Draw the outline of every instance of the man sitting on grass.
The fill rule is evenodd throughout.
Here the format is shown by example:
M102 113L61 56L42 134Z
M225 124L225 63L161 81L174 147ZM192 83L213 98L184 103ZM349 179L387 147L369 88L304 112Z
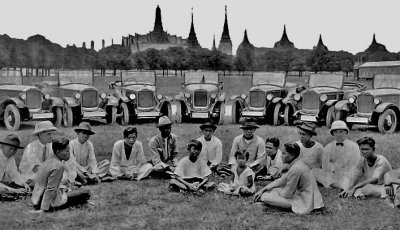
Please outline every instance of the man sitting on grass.
M203 188L208 189L214 187L214 183L208 181L211 174L211 169L207 166L206 162L198 158L200 153L202 149L202 145L200 141L196 140L191 140L189 143L187 148L189 155L184 157L179 161L177 166L174 172L175 178L171 180L170 184L170 188L180 191L200 192L200 193L204 192Z
M20 195L26 194L30 189L27 184L22 182L21 177L16 164L14 156L18 149L24 148L20 145L20 141L18 136L14 134L9 134L4 138L0 140L0 200L14 200L18 199Z
M32 193L32 197L31 199L34 206L39 212L48 211L59 208L59 209L69 207L69 206L82 204L87 202L90 197L90 191L86 190L81 190L71 191L67 188L60 188L60 184L64 173L64 165L62 161L67 161L70 157L69 140L65 138L60 138L52 141L52 149L54 153L54 157L48 159L43 163L38 172L34 189Z
M303 122L302 124L297 126L298 130L298 134L300 138L300 140L296 142L299 146L301 150L301 154L300 156L301 158L304 162L306 164L311 168L321 168L322 157L323 155L324 150L324 146L320 143L314 140L312 140L312 137L318 135L315 131L316 127L316 123L307 122Z
M352 176L349 185L349 187L340 193L338 196L344 198L348 196L353 196L357 198L363 199L367 196L376 197L385 197L384 180L384 175L392 169L390 164L387 159L383 156L375 153L375 140L369 137L365 137L358 140L357 143L359 146L360 151L363 157L358 163Z
M200 128L203 134L198 140L202 143L202 150L200 154L199 158L204 160L210 168L212 171L216 172L218 167L222 160L222 144L221 140L213 135L217 127L211 119L210 119L200 126Z
M385 190L386 196L386 202L390 207L395 208L395 207L400 208L400 168L392 170L385 174L384 179Z
M284 166L284 165L281 158L282 154L281 150L279 149L280 143L279 139L275 137L271 137L273 138L267 138L265 142L265 149L266 153L265 158L261 163L262 167L256 174L257 181L258 180L274 180L280 177L281 176L281 172Z
M114 144L110 166L110 173L114 179L129 179L140 180L146 177L152 171L153 167L150 163L147 163L144 153L142 143L137 140L137 136L138 132L136 127L127 127L123 132L124 140L119 140Z
M290 144L286 143L282 153L282 162L288 164L288 171L280 178L272 182L257 192L254 197L254 201L261 201L267 204L289 209L298 214L306 214L315 209L319 209L324 207L321 195L312 172L310 168L299 158L300 152L300 147L296 144Z

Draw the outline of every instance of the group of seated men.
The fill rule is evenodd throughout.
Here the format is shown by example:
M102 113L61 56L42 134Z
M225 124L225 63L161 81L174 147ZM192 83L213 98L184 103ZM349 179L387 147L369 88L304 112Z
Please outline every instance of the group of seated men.
M117 179L140 180L152 174L165 176L171 179L170 186L171 190L200 193L216 187L219 191L232 195L249 196L254 195L254 201L290 209L296 213L303 214L325 207L317 183L327 188L332 187L341 189L339 196L344 198L352 196L362 198L369 196L385 198L386 202L393 207L400 207L400 170L392 170L391 165L385 157L375 153L375 140L369 137L362 138L355 143L347 138L349 130L343 121L334 121L329 132L336 140L324 146L311 138L317 135L315 124L306 122L297 126L300 140L294 143L286 143L281 150L279 138L271 137L264 140L254 133L259 127L252 119L247 119L240 127L244 133L234 138L227 163L222 162L223 153L221 140L213 135L217 127L210 119L200 126L203 135L196 140L190 140L187 146L188 155L178 161L177 136L171 132L172 123L168 117L162 116L158 122L159 134L151 138L149 145L151 159L146 159L141 141L137 141L138 131L135 127L128 127L123 132L123 138L114 143L111 161L105 160L97 162L93 145L88 138L95 134L87 122L82 122L75 130L77 138L71 141L62 137L53 139L53 133L58 129L48 121L38 122L32 134L38 138L26 146L18 169L14 157L17 149L22 148L18 135L11 134L0 140L0 196L32 192L32 204L38 212L54 210L86 202L90 197L90 191L76 188L82 185L117 180ZM211 180L212 176L228 177L228 183L222 182L216 186ZM267 185L256 192L255 180L267 181Z

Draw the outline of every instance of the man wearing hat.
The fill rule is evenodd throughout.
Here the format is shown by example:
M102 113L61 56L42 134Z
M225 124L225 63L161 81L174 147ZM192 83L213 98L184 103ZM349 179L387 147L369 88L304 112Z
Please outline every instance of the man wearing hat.
M330 130L330 134L336 139L330 143L326 145L322 159L322 169L314 168L313 171L315 177L318 182L327 188L332 187L344 189L347 189L349 184L350 178L358 162L360 161L361 157L360 151L358 145L354 142L346 138L349 131L348 127L344 121L339 120L333 122Z
M221 140L213 135L217 127L211 119L210 119L200 126L201 132L202 130L203 135L196 140L200 141L202 144L202 150L200 154L199 158L205 161L212 171L215 171L222 160L222 144Z
M161 116L159 120L157 127L159 128L160 133L150 139L149 146L150 150L153 156L152 157L151 162L154 166L153 171L160 172L164 172L170 175L173 175L173 172L178 162L177 155L178 155L177 146L177 136L171 133L171 129L172 123L170 119L166 116Z
M24 183L21 179L20 174L17 167L14 156L18 149L24 148L20 145L20 141L18 136L14 134L9 134L4 138L0 139L0 195L6 193L9 195L14 194L20 194L25 192L29 190L29 186ZM21 188L12 188L14 187L19 187ZM18 186L12 186L16 184ZM21 187L25 187L25 189Z
M249 152L249 159L247 162L248 166L254 171L257 171L260 166L260 162L264 160L265 151L264 140L259 136L254 134L257 128L259 127L254 120L249 118L245 120L243 124L240 128L243 130L243 134L235 137L233 141L228 163L231 167L236 164L237 164L236 159L234 155L237 150L245 150Z
M37 136L37 139L33 141L27 145L23 154L19 167L22 177L23 181L27 182L30 186L34 186L34 181L36 178L37 173L40 167L45 160L54 156L51 146L54 131L58 129L49 121L38 122L35 126L35 129L32 133L33 136Z
M315 123L307 122L303 122L302 124L297 126L298 130L298 134L300 139L296 143L300 147L301 151L300 157L306 165L307 165L311 168L321 168L322 157L324 149L323 145L320 143L311 139L312 137L318 135L315 131L316 125Z
M69 161L73 164L74 172L74 176L77 180L83 184L100 182L100 179L104 177L107 173L109 169L110 162L106 159L98 163L97 162L92 142L89 140L90 136L95 134L92 129L89 123L85 122L81 122L75 130L77 134L77 138L70 141L70 147L71 157Z

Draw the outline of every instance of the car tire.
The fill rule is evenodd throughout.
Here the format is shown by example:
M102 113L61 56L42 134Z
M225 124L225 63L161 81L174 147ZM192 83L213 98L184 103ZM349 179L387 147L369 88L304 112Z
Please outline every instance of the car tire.
M60 107L56 107L53 109L54 117L53 122L54 126L58 128L61 127L63 120L62 108Z
M68 106L65 106L63 110L63 126L66 127L72 127L74 119L73 120L73 115L72 108Z
M183 119L182 112L182 106L180 102L178 102L177 105L177 107L175 119L178 124L181 124L182 122L182 117Z
M130 115L129 109L126 103L121 103L121 113L122 111L121 120L121 124L124 125L129 125L130 123L130 119L131 113Z
M292 126L294 124L294 120L295 120L293 116L296 111L295 112L295 108L294 106L290 104L286 104L284 111L284 124L290 126Z
M390 134L394 132L396 130L397 126L397 117L395 112L391 109L388 109L379 115L378 124L378 130L383 134ZM390 127L386 127L388 124L389 126L388 122L390 122ZM387 118L390 117L391 121L388 121Z
M220 106L220 110L219 114L218 125L223 125L224 123L225 107L225 103L221 103Z
M232 112L231 114L232 124L237 124L239 123L240 115L240 108L239 108L240 106L237 101L234 101L232 105Z
M172 117L172 108L170 103L167 103L166 107L167 105L167 112L166 117L167 115L170 120L174 119Z
M21 120L20 115L20 113L17 107L13 104L10 104L6 106L4 113L4 122L7 129L8 130L13 131L17 131L20 127Z
M281 120L281 107L282 107L281 103L276 103L274 109L273 120L273 124L274 126L278 126L282 123Z
M106 120L108 124L114 124L116 121L117 114L117 110L116 106L110 106L107 110Z
M334 106L330 106L328 110L327 109L326 118L325 120L326 126L329 130L330 129L332 124L335 119L335 117Z

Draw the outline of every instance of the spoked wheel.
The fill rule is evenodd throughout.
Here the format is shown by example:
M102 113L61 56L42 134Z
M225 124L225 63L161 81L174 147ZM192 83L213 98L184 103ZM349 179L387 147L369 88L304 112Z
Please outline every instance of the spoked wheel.
M128 125L130 122L130 118L129 120L130 116L129 109L126 103L121 103L121 108L122 116L120 118L120 123L123 125Z
M286 104L284 111L284 124L290 126L292 126L294 124L294 120L295 120L294 116L293 116L295 112L294 106L290 104Z
M64 127L72 127L73 123L73 115L72 108L68 106L65 106L63 110L63 123Z
M54 126L58 128L61 127L63 120L62 108L61 107L57 107L53 109L54 119L53 117L53 122Z
M175 118L177 123L180 124L182 123L182 117L183 119L182 112L182 106L180 102L178 102L177 105L176 115Z
M233 102L232 107L231 120L232 118L232 124L237 124L239 123L240 115L240 106L237 101Z
M378 131L384 134L389 134L393 133L396 129L397 125L397 117L395 112L391 109L387 109L381 114L380 115L378 121Z
M115 106L111 106L111 108L107 108L107 113L106 120L108 124L114 124L116 121L117 112L117 108Z
M219 116L218 125L223 125L224 123L225 107L225 103L221 103L220 105L220 109Z
M21 120L20 115L20 113L17 107L13 104L10 104L6 106L4 113L4 122L7 129L11 131L15 131L19 129Z
M281 108L282 107L281 103L277 103L275 106L274 111L273 120L273 124L274 126L278 126L278 125L282 124L281 113L282 113Z
M329 130L330 129L332 124L335 119L334 106L331 106L327 111L326 118L325 123L326 121L326 126Z

